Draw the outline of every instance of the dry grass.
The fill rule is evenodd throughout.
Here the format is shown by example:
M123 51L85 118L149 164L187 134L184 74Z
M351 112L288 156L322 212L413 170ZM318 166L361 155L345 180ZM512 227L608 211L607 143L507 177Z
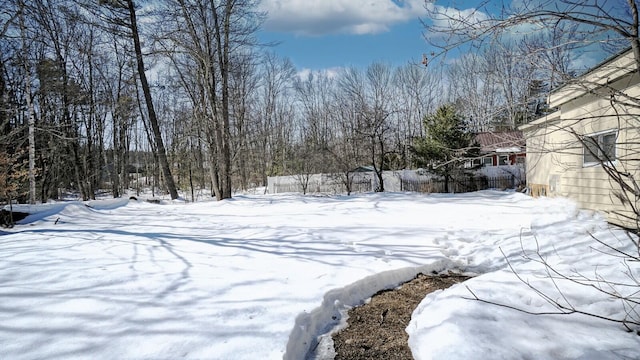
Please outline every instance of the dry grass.
M408 336L405 331L411 318L412 312L428 293L445 288L468 279L468 277L453 274L447 275L431 275L419 274L415 279L408 282L395 289L382 291L373 296L369 303L349 310L348 327L333 335L334 347L336 354L335 360L363 360L380 359L407 360L414 359L408 346Z

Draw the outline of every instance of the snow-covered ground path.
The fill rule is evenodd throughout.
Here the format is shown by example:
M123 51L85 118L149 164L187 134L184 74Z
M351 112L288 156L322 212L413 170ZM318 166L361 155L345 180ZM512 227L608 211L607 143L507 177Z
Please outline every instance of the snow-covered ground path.
M605 274L623 280L625 268L608 256L593 250L589 232L629 249L622 233L609 230L600 216L578 211L573 203L560 199L533 199L520 194L489 191L462 195L374 194L346 197L318 197L290 195L240 196L225 202L155 204L115 200L47 206L41 214L25 219L29 224L0 232L0 358L15 359L127 358L256 359L300 359L317 344L315 339L340 321L341 311L364 300L378 290L395 286L418 273L453 269L482 274L463 285L429 295L418 308L408 329L413 354L417 359L524 358L610 358L615 355L639 358L640 338L617 325L578 315L535 316L462 298L471 296L467 286L482 298L539 311L550 310L547 304L520 282L506 266L503 251L522 276L536 282L540 288L554 290L543 278L544 268L522 257L522 248L531 249L538 245L548 260L562 270ZM622 311L620 304L569 284L565 294L573 303L614 316ZM318 356L330 357L322 346ZM638 277L638 265L629 269Z

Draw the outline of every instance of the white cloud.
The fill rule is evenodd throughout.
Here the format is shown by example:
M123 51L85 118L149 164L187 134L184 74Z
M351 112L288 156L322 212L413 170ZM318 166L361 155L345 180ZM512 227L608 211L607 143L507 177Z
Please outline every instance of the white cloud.
M333 79L339 76L343 68L339 67L330 67L332 68L327 68L319 70L313 70L308 68L304 68L297 72L297 76L302 80L307 80L312 74L325 76L330 79Z
M414 20L425 15L424 0L262 0L262 8L269 14L265 23L265 29L273 31L293 32L297 34L310 36L340 33L357 34L372 34L386 32L395 24Z

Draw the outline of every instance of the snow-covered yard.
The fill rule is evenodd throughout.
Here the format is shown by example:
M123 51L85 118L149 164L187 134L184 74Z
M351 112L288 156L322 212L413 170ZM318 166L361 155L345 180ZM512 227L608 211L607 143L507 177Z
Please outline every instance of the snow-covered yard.
M480 275L455 287L428 295L415 312L407 329L413 354L417 359L578 358L587 359L640 358L640 336L624 331L621 325L581 315L534 315L473 300L467 287L481 298L536 312L551 311L551 306L520 281L507 266L503 253L523 278L557 298L553 284L546 277L544 267L523 257L523 248L530 253L537 247L548 262L569 275L577 272L629 283L629 275L640 277L640 264L622 265L620 260L593 249L599 246L589 234L632 252L631 243L620 230L610 230L600 215L579 211L571 201L560 199L533 199L521 194L489 191L458 195L427 195L396 193L327 197L288 195L246 195L222 202L148 204L144 202L117 200L45 205L22 225L0 233L0 359L136 358L247 359L303 359L318 337L339 323L345 308L358 304L380 289L393 287L421 272L456 270ZM621 303L602 296L583 286L557 281L571 304L607 316L619 316L624 310ZM317 358L331 358L325 346L318 346Z

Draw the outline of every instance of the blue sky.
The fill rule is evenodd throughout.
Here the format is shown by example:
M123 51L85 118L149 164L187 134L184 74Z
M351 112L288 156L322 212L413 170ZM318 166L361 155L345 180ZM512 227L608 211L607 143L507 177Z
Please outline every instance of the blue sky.
M290 58L299 71L318 70L329 70L352 66L365 67L374 62L386 62L395 66L410 63L420 63L423 53L429 54L432 50L423 35L424 29L420 20L426 20L425 0L261 0L262 8L268 15L258 38L263 42L279 42L272 50L281 56ZM470 0L433 0L428 6L436 7L438 11L453 17L461 16L467 20L481 19L489 13L499 12L503 3L518 4L521 0L502 1ZM602 54L589 54L576 63L580 67L593 66L597 61L602 60Z
M418 20L395 25L387 32L375 34L327 34L319 36L313 36L297 35L292 33L263 31L260 36L261 40L267 42L281 42L271 49L276 53L290 58L297 68L302 69L318 70L352 66L363 67L375 61L381 61L396 65L421 61L422 53L426 52L427 45L422 36L422 26Z
M262 0L262 6L269 14L260 34L260 41L280 43L272 49L279 55L289 57L299 70L324 70L350 66L363 67L380 60L397 66L411 62L418 63L428 48L422 34L423 28L420 20L426 12L423 0Z

